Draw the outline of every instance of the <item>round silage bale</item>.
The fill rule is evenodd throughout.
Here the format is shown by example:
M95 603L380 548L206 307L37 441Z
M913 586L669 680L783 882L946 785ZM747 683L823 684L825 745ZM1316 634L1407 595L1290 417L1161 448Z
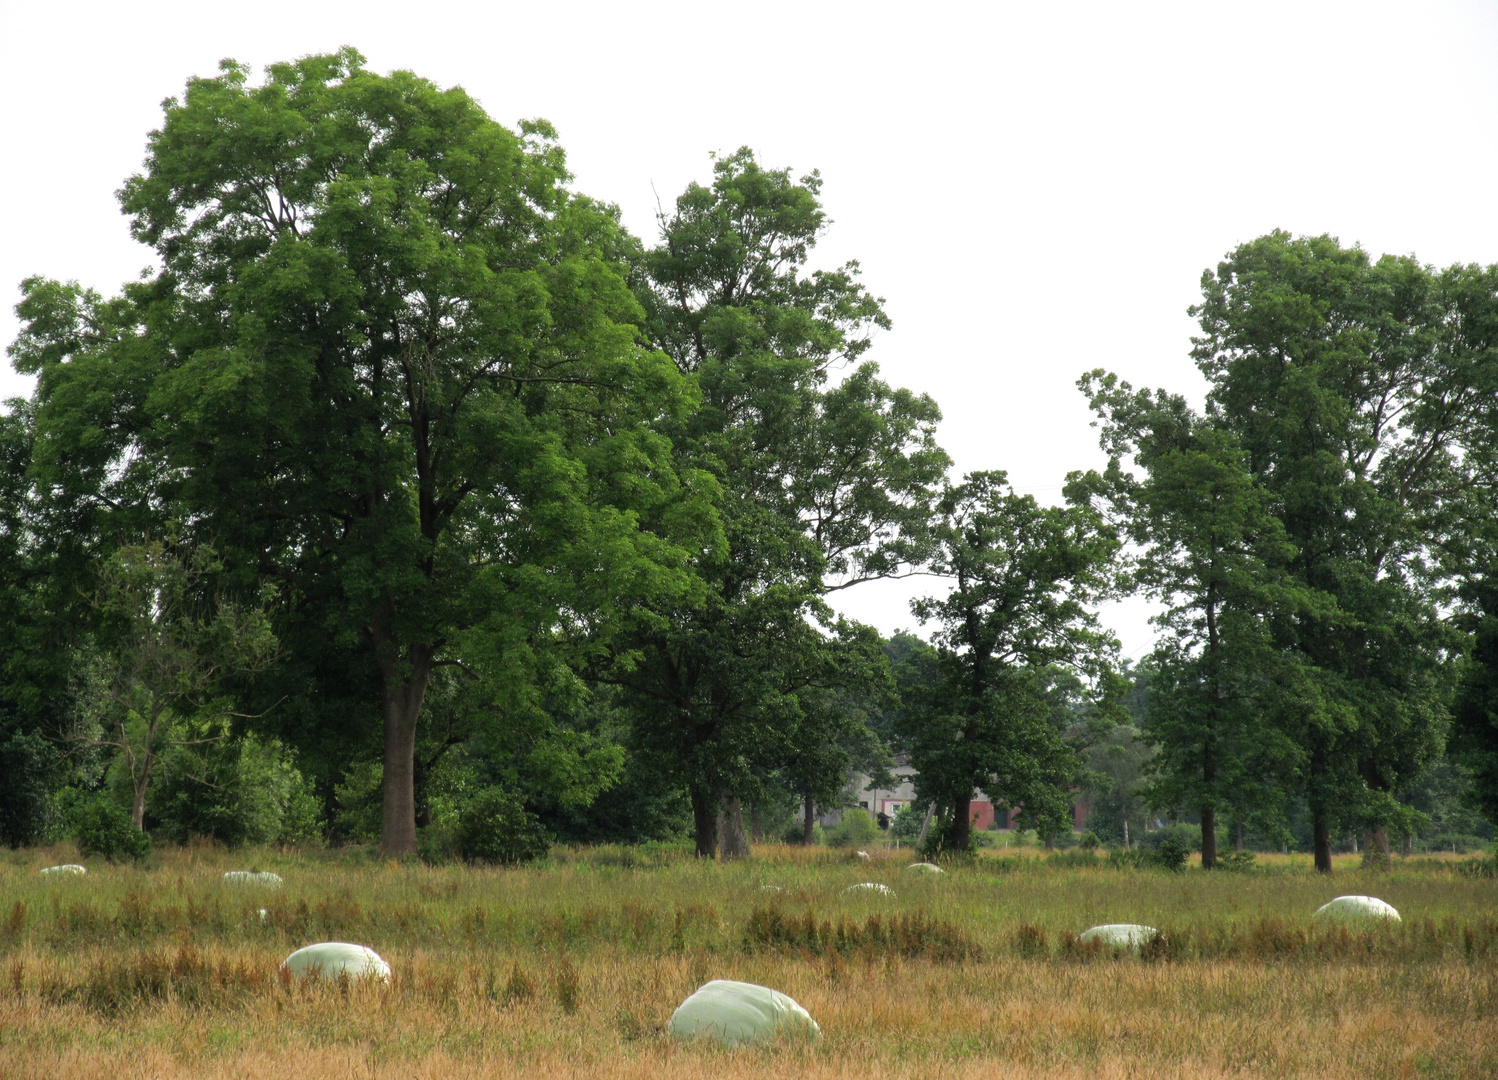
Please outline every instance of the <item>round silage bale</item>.
M256 871L241 871L224 872L223 879L226 884L259 886L270 888L281 888L284 882L281 876L272 872Z
M334 942L326 942L307 946L293 952L280 967L297 978L320 977L325 980L336 980L345 975L350 979L372 979L388 983L391 974L389 966L374 950L362 945Z
M63 864L42 869L38 871L39 876L59 876L82 875L86 873L86 867L76 864Z
M1093 927L1083 932L1078 939L1082 943L1100 939L1107 947L1126 949L1138 955L1143 944L1153 939L1158 932L1156 928L1140 924L1106 924Z
M728 980L714 980L705 984L683 1002L672 1015L667 1030L674 1038L689 1039L700 1038L731 1046L780 1038L818 1038L821 1029L805 1009L787 995L760 985Z
M847 893L869 894L886 897L894 897L894 891L887 886L881 883L864 882L853 885L844 890Z
M927 862L919 862L911 864L906 867L906 871L914 871L931 874L943 874L944 870L934 864Z
M1401 922L1400 915L1395 908L1378 898L1360 895L1339 896L1318 908L1312 917L1319 919L1347 922L1376 921Z

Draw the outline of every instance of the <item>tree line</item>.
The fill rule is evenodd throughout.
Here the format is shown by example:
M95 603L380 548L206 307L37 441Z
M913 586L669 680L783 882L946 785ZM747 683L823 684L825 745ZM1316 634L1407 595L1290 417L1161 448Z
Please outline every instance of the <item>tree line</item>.
M1416 820L1407 789L1454 753L1472 800L1498 813L1498 711L1493 503L1498 270L1424 265L1278 232L1243 245L1204 278L1194 359L1210 385L1204 410L1098 370L1083 377L1109 466L1069 476L1061 506L1016 494L1000 470L951 477L932 399L888 384L866 352L890 319L853 264L812 270L812 250L827 226L816 172L797 178L739 149L661 211L653 247L624 230L617 208L574 192L556 133L543 120L500 126L467 95L401 71L382 77L346 50L268 67L261 82L233 61L171 101L120 201L133 235L156 251L160 267L107 298L68 281L26 280L11 361L37 385L0 415L0 583L8 616L0 630L0 827L11 844L35 841L78 806L119 803L135 828L236 839L378 835L383 853L401 857L481 830L453 825L479 806L533 845L540 824L575 840L666 838L686 828L702 857L734 857L798 807L798 832L810 840L815 807L837 805L852 770L882 777L898 752L914 765L937 847L970 848L969 800L983 790L1047 833L1069 828L1071 801L1132 719L1153 751L1128 796L1200 821L1203 864L1212 866L1219 819L1278 835L1291 805L1310 808L1318 869L1338 831L1363 830L1380 853ZM836 591L916 573L943 583L912 609L931 637L888 640L834 610ZM1095 611L1099 602L1143 589L1165 604L1145 709Z

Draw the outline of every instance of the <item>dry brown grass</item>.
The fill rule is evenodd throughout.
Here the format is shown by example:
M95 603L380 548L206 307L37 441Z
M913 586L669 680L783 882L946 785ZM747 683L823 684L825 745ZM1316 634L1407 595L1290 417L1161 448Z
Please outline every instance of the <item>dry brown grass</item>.
M573 856L548 869L511 872L391 866L265 855L260 863L288 876L282 893L250 896L222 887L214 876L246 859L201 851L166 854L152 870L101 867L76 882L37 883L31 858L0 865L0 1079L104 1080L119 1077L455 1078L460 1077L864 1078L1243 1077L1498 1077L1498 949L1471 944L1498 940L1498 883L1421 865L1374 879L1317 880L1294 869L1261 876L968 868L934 881L902 875L900 862L848 865L837 857L771 852L763 863L708 868L677 860L639 869ZM798 999L824 1028L820 1043L727 1051L672 1043L662 1032L673 1008L702 982L718 976L771 985ZM284 983L275 968L292 948L325 937L345 937L376 946L396 972L389 988ZM1171 932L1172 947L1151 961L1068 948L1072 935L1092 922L1150 914ZM1410 918L1398 931L1319 931L1307 919L1315 903L1338 891L1387 894ZM840 892L852 879L889 880L901 896L888 907ZM757 884L772 877L787 887L772 905ZM273 911L268 923L252 917L257 904Z

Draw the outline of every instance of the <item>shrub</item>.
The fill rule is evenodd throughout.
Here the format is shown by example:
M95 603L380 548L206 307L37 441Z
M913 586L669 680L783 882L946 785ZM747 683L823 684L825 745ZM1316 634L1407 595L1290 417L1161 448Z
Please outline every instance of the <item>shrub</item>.
M228 739L173 755L159 790L153 797L153 826L181 843L191 836L210 836L227 845L297 842L314 838L321 833L320 804L289 754L277 740L248 737Z
M1102 846L1102 842L1097 833L1089 829L1081 834L1078 838L1078 846L1087 850L1094 850Z
M833 847L860 847L870 843L878 836L878 830L869 814L861 809L851 809L844 812L838 823L827 835L827 844Z
M59 754L41 734L15 732L6 737L0 735L0 775L7 779L0 786L0 842L14 848L38 842L50 828L53 808L51 789L58 768Z
M135 828L130 815L125 809L104 796L97 796L79 806L74 813L73 824L74 836L83 855L101 855L113 862L120 857L139 861L151 853L151 836Z
M907 803L896 813L889 831L891 838L904 843L914 843L918 837L925 814L924 810L918 810L914 804Z
M795 845L802 844L804 837L804 823L803 819L796 819L782 833L781 838L784 843ZM827 842L826 833L819 823L813 822L813 845L821 845Z
M458 844L461 855L470 861L509 864L529 862L545 856L549 851L551 840L536 815L526 810L519 795L497 786L479 791L459 813Z
M1188 846L1181 837L1172 832L1165 834L1158 844L1150 850L1151 861L1158 867L1174 872L1183 870L1188 856L1191 852Z

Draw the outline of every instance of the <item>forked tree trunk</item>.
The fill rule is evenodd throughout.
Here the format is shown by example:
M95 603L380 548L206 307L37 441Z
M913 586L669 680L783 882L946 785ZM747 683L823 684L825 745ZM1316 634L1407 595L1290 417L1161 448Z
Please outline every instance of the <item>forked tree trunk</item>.
M744 827L741 802L735 794L725 791L720 798L719 806L718 833L720 856L725 861L747 857L750 853L750 846Z
M1212 869L1215 864L1217 855L1215 830L1216 824L1215 807L1205 805L1201 810L1201 864L1204 869Z
M804 800L803 845L809 847L813 845L814 841L815 815L815 801L811 795L807 795Z
M717 800L710 797L698 787L693 786L690 791L693 812L695 851L696 858L716 859L718 842L717 825Z
M1318 814L1313 823L1313 838L1315 871L1328 874L1332 874L1330 829L1329 823L1324 816Z
M384 740L383 761L381 854L389 859L417 854L414 776L415 739L420 712L431 673L431 656L424 650L412 649L409 665L402 665L392 657L379 659L382 678L381 701Z

